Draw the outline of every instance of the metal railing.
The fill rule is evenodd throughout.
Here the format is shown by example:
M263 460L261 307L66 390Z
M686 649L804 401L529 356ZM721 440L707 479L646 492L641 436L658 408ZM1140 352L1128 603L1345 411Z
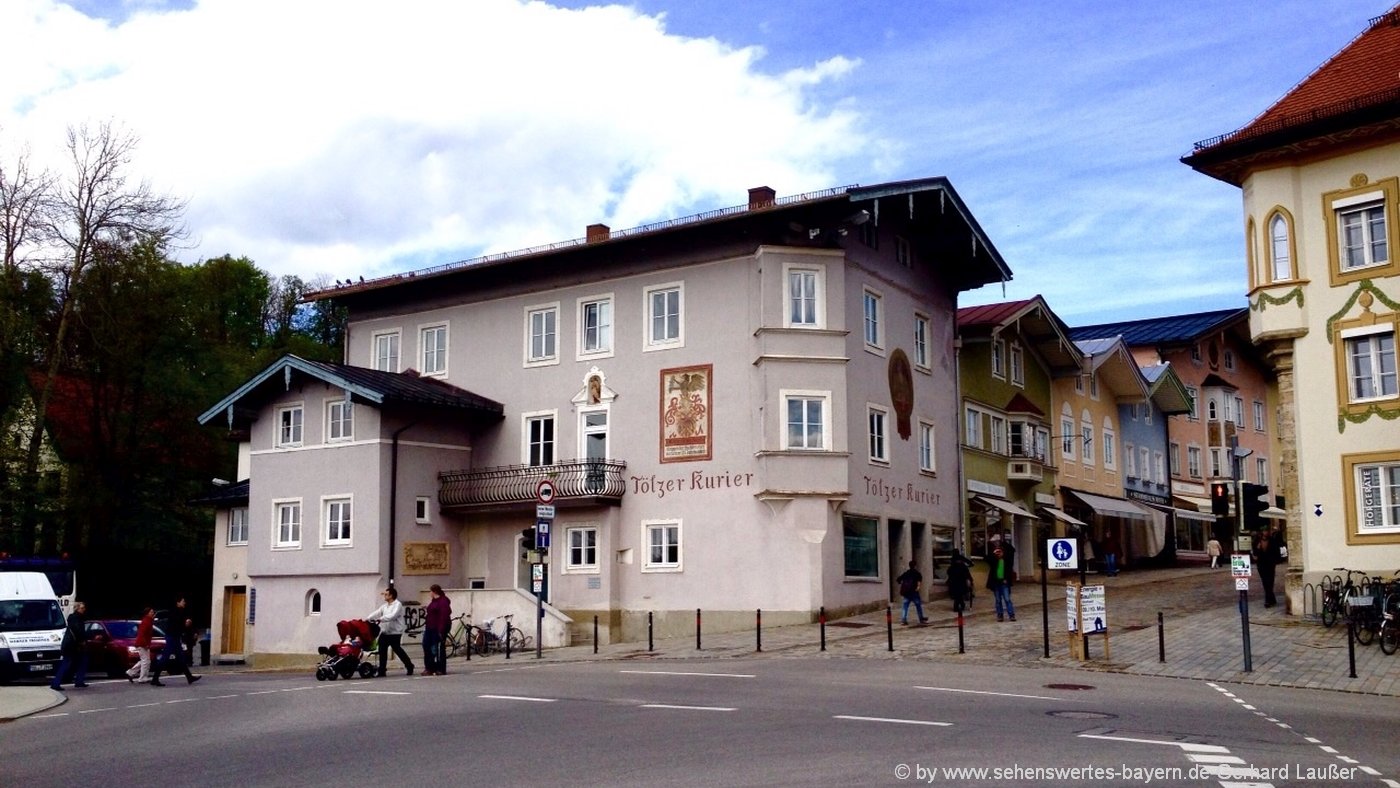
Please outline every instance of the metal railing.
M581 500L619 500L627 488L622 474L626 467L625 461L606 460L572 460L544 466L514 465L440 472L439 503L445 507L484 506L536 502L539 483L547 479L553 484L556 501Z

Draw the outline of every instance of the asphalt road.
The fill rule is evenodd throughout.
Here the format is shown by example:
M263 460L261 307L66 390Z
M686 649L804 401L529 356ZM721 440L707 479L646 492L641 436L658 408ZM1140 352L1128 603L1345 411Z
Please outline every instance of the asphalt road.
M1395 746L1395 698L1048 669L813 658L488 665L447 676L318 682L308 674L213 674L195 686L173 681L165 690L107 681L73 692L67 705L0 727L0 785L33 786L172 784L198 786L248 785L646 785L1205 785L1400 785L1400 753ZM1223 766L1265 769L1250 777L1210 772ZM985 768L984 774L946 770Z

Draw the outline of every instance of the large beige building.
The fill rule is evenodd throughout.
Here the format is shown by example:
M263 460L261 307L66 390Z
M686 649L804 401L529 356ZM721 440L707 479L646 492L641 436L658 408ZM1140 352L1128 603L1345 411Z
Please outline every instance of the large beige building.
M1244 128L1202 143L1183 161L1197 170L1242 189L1251 335L1273 366L1278 378L1278 429L1276 436L1282 492L1287 501L1287 535L1291 561L1286 583L1291 609L1297 612L1316 603L1310 588L1339 566L1388 575L1400 565L1400 394L1397 386L1395 345L1400 316L1400 95L1400 9L1372 19L1360 35Z

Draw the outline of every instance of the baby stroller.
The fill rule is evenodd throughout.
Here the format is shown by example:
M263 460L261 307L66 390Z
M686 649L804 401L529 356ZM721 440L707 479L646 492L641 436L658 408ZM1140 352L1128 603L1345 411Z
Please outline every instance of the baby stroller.
M323 658L316 668L316 679L322 681L353 677L357 671L362 678L369 678L375 674L375 667L366 659L362 659L365 651L371 649L379 633L379 624L362 620L343 620L337 623L339 640L329 646L318 647L318 652Z

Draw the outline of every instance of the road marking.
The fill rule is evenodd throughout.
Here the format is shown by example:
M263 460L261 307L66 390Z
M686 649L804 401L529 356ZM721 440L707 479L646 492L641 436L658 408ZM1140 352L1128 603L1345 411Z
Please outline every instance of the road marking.
M117 707L104 707L106 708L101 708L81 710L77 713L82 714L86 714L102 712L108 711L112 711L117 709Z
M249 696L261 695L268 694L274 694L283 690L279 690L275 689L273 690L255 691L244 693Z
M532 702L557 702L556 698L548 698L524 696L502 695L483 694L478 696L479 698L488 699L513 700Z
M240 697L239 695L235 694L227 694L229 695L209 696L205 699L222 699Z
M314 686L305 686L289 688L283 688L276 691L283 692L294 692L315 689L318 687Z
M155 702L129 705L125 708L139 708L157 706L161 705L161 702L157 701Z
M392 695L396 696L411 695L411 692L403 691L385 691L363 690L347 690L342 692L345 694L381 695Z
M923 686L915 686L915 689L960 693L998 696L1005 697L1047 700L1069 702L1080 702L1080 699L1059 697L1044 696L973 690L965 689Z
M1079 734L1079 738L1086 738L1126 742L1172 746L1177 747L1186 752L1229 754L1228 748L1222 746L1173 741L1167 741L1128 737L1088 734Z
M1371 767L1362 765L1358 767L1363 771L1372 776L1381 776L1381 772Z
M689 705L657 704L642 704L642 708L668 709L677 710L725 711L726 712L736 711L736 708L732 707L693 706Z
M954 724L947 722L890 718L871 717L847 715L833 715L834 719L902 724L933 726L951 726Z
M1338 750L1333 747L1324 745L1320 747L1321 751L1331 754L1337 754Z
M188 702L197 701L203 699L199 697L193 698L186 698L173 700L169 700L164 702L166 704L172 704Z
M1187 758L1195 763L1208 764L1245 764L1244 760L1236 756L1227 754L1209 754L1199 753L1191 754L1187 753Z
M50 718L68 716L68 712L61 712L57 713L48 714L40 715L34 715L34 719Z
M700 672L660 671L629 670L619 670L618 673L631 674L656 675L685 676L710 677L743 678L756 678L755 674L710 673Z

